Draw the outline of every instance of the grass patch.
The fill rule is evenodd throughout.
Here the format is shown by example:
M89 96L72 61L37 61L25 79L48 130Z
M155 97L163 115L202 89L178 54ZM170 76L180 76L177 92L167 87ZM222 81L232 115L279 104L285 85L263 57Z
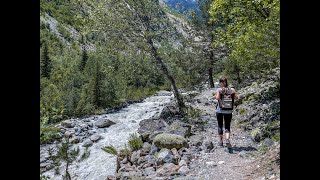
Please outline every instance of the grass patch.
M268 147L262 146L258 148L258 151L262 153L264 153L268 151Z
M276 133L272 136L272 140L278 142L280 142L280 133Z
M247 111L243 108L240 108L239 110L239 114L242 115Z

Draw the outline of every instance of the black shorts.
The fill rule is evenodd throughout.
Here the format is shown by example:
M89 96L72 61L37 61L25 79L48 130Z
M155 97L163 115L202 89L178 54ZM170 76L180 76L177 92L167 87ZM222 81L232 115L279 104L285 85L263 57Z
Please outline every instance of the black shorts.
M223 121L224 119L225 127L225 131L230 133L230 127L232 116L232 114L226 114L220 113L216 113L216 115L218 123L218 132L220 135L223 134Z

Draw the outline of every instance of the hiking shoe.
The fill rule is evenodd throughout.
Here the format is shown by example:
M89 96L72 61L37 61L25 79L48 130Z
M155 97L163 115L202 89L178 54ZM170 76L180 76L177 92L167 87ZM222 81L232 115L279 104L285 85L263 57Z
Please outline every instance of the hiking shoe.
M230 142L228 138L226 141L226 144L229 149L230 148L232 147Z

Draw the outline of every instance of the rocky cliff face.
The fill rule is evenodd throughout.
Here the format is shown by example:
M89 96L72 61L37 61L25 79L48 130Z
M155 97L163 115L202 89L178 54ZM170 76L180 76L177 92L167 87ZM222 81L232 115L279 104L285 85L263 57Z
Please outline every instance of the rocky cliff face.
M245 130L250 131L252 137L255 141L259 142L267 138L278 140L280 131L280 68L273 69L273 70L266 74L258 80L254 82L249 86L246 87L239 90L239 101L237 102L238 106L236 108L234 116L235 121Z

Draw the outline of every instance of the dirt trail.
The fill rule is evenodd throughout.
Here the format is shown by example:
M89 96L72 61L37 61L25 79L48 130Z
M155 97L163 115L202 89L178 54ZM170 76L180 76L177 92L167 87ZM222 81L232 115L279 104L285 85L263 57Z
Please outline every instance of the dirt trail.
M249 176L251 176L252 169L256 166L254 162L255 158L247 155L251 153L257 151L257 145L253 142L248 134L242 130L236 127L234 122L231 122L231 142L233 147L230 153L226 147L218 147L217 124L215 113L215 108L213 102L212 104L213 98L212 93L214 93L216 89L210 89L202 92L195 97L196 102L192 106L199 109L203 111L203 113L210 117L209 121L202 132L197 132L203 135L204 139L203 142L208 141L213 142L214 147L214 151L210 153L206 153L202 151L194 155L195 157L190 164L190 172L189 176L182 179L233 179L237 180L242 179L253 179Z

